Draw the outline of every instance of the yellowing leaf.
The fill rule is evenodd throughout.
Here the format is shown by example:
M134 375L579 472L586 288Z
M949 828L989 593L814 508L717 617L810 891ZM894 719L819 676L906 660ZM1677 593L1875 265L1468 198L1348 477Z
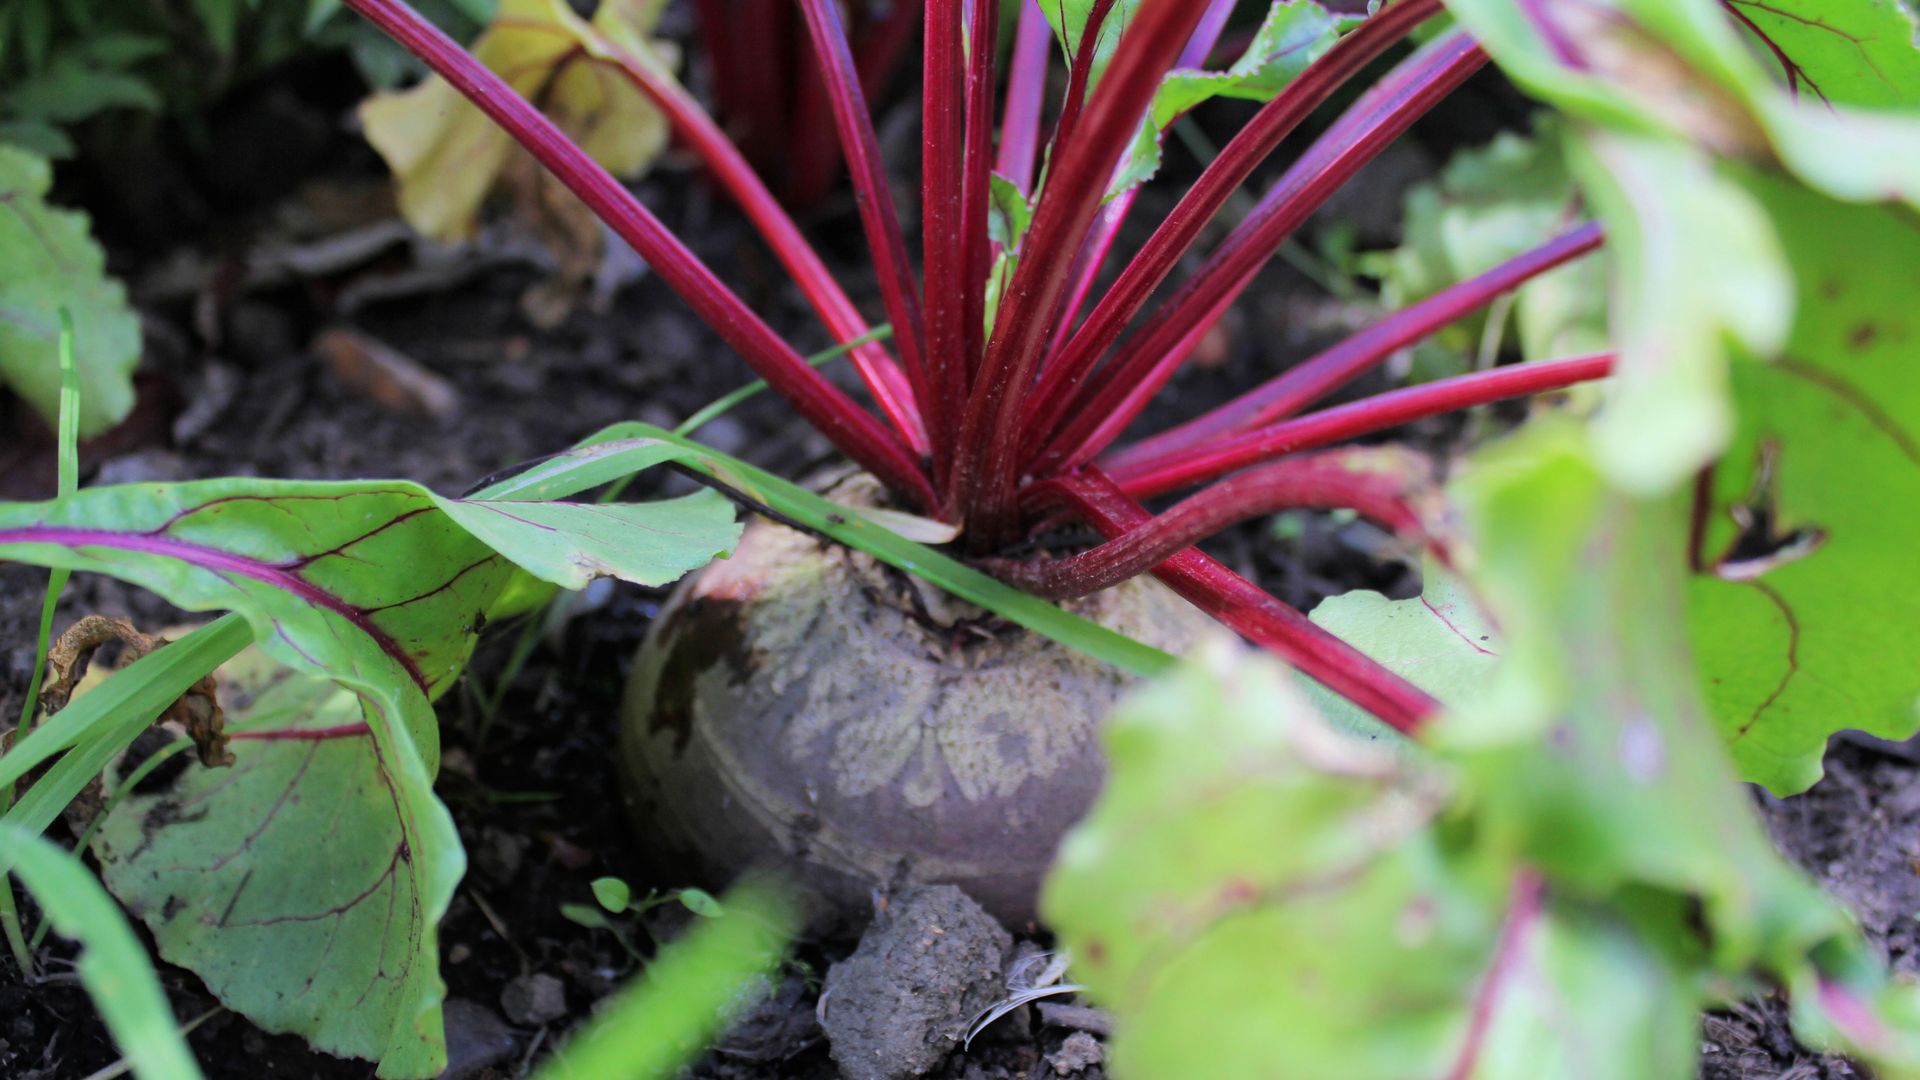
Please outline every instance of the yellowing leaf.
M642 172L663 148L669 130L667 121L607 58L610 44L646 63L668 63L671 57L650 52L665 48L644 38L658 18L661 0L604 0L590 23L576 16L564 0L501 0L497 16L470 50L518 92L540 106L596 160L618 176L630 178ZM482 204L499 183L515 150L510 137L437 75L407 91L376 94L361 105L360 114L369 140L395 174L403 216L422 234L444 239L460 239L472 233Z

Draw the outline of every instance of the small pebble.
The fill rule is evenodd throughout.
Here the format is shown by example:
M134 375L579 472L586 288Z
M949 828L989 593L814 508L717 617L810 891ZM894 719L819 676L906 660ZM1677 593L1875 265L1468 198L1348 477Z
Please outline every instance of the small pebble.
M1048 1062L1056 1074L1064 1076L1077 1074L1104 1061L1104 1046L1088 1032L1076 1031L1066 1038L1059 1049L1048 1057Z
M552 1022L566 1015L568 1010L563 982L552 975L537 973L518 977L508 982L502 990L500 1001L503 1012L513 1023L524 1026L536 1026Z
M506 1060L516 1048L517 1039L514 1033L494 1011L479 1003L459 998L450 998L445 1002L444 1015L447 1050L447 1067L440 1080L453 1080L480 1075L483 1069Z

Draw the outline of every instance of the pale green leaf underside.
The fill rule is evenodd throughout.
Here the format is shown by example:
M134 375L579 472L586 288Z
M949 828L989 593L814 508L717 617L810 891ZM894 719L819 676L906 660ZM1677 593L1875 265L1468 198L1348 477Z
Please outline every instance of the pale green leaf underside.
M1138 1080L1272 1075L1276 1052L1284 1054L1284 1076L1388 1077L1466 1075L1485 1080L1624 1080L1683 1075L1697 1049L1699 986L1629 924L1603 909L1553 899L1508 952L1504 992L1492 999L1487 1044L1470 1073L1456 1073L1480 988L1492 963L1516 862L1499 833L1459 827L1448 836L1433 825L1474 813L1471 798L1443 811L1451 784L1433 767L1353 743L1318 722L1270 659L1224 648L1204 652L1124 705L1109 725L1110 779L1092 814L1067 838L1046 895L1046 911L1073 957L1073 976L1117 1016L1114 1069Z
M1847 984L1848 992L1897 1007L1878 1016L1887 1038L1852 1042L1849 1052L1875 1057L1889 1076L1915 1074L1913 993L1894 986L1844 911L1779 858L1743 796L1725 749L1716 735L1689 655L1684 550L1689 525L1684 497L1641 500L1610 490L1577 426L1563 421L1539 425L1479 455L1454 486L1476 554L1476 584L1505 631L1506 654L1483 706L1452 718L1455 725L1481 728L1450 739L1454 758L1470 777L1479 832L1541 870L1559 893L1631 914L1645 941L1683 969L1742 978L1759 973L1804 992L1805 1020L1817 1030L1822 1006L1810 991L1816 977Z
M1138 1080L1196 1076L1264 1076L1276 1053L1285 1052L1288 1075L1384 1078L1439 1074L1464 1035L1470 988L1491 947L1497 916L1446 870L1424 830L1444 788L1416 764L1345 737L1320 722L1276 664L1219 641L1121 706L1108 725L1109 780L1091 814L1064 840L1042 907L1074 959L1073 973L1118 1020L1112 1067ZM1418 933L1392 933L1415 896L1424 908Z
M1506 993L1498 1001L1474 1080L1537 1080L1549 1077L1679 1078L1696 1072L1700 1036L1695 1015L1700 1001L1690 980L1621 921L1604 912L1568 906L1549 912L1518 945L1519 957Z
M1323 600L1310 614L1313 621L1442 702L1451 713L1469 709L1482 694L1503 650L1496 631L1459 577L1431 562L1425 569L1423 596L1393 601L1377 592L1358 590ZM1351 730L1364 731L1379 725L1350 702L1329 693L1322 695L1310 692L1316 707L1333 722Z

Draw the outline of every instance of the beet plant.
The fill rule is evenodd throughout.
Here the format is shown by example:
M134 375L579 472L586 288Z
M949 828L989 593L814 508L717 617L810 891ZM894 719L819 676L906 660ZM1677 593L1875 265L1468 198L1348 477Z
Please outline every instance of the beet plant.
M459 674L481 627L539 589L609 576L659 585L734 550L685 584L649 634L621 724L642 830L720 874L770 860L801 879L822 911L909 880L958 881L1009 919L1028 918L1061 830L1095 806L1064 847L1041 910L1122 1024L1119 1064L1126 1075L1684 1075L1701 1004L1770 984L1790 992L1802 1036L1859 1052L1889 1075L1920 1075L1916 1002L1884 974L1841 912L1777 860L1740 799L1736 778L1801 790L1834 730L1912 734L1920 620L1896 583L1916 486L1910 283L1920 279L1911 208L1920 194L1920 67L1911 19L1891 0L1399 0L1358 19L1303 2L1270 4L1236 60L1211 67L1235 3L1091 0L1023 5L1002 72L998 3L926 0L921 21L920 259L910 253L837 2L797 3L858 206L892 343L883 344L755 172L641 38L530 0L566 60L627 81L651 101L758 229L852 361L870 409L807 363L565 130L399 0L346 0L534 154L855 467L851 475L783 479L648 425L622 425L457 500L408 484L222 480L98 489L0 510L0 555L127 577L190 609L236 611L264 653L305 676L236 713L233 773L189 769L162 794L129 798L93 843L107 881L173 958L254 1021L407 1077L443 1063L433 930L463 865L449 817L430 791L437 746L431 702ZM1128 441L1146 410L1283 244L1341 185L1491 58L1563 119L1531 152L1549 180L1530 187L1488 165L1487 200L1521 222L1495 237L1443 197L1389 278L1410 304L1201 416ZM1292 509L1355 511L1427 553L1423 597L1348 595L1304 615L1193 546L1234 523ZM1528 359L1307 411L1403 350L1518 292ZM1223 95L1261 103L1135 253L1113 251L1169 124ZM1462 464L1352 441L1425 417L1560 390L1570 400ZM1405 53L1322 131L1183 281L1173 273L1257 166L1388 53ZM60 713L0 761L6 783L57 753L75 792L132 734ZM568 499L664 463L767 513L741 531L720 499L602 505ZM1132 676L1166 673L1174 650L1198 659L1127 706L1107 740L1115 772L1101 796L1095 725ZM1199 641L1210 619L1310 679L1307 699L1271 668ZM231 618L194 637L223 659L241 645ZM1065 98L1049 101L1050 36L1063 45ZM1605 276L1578 266L1607 240ZM1071 548L1075 521L1105 540Z
M1599 228L1575 221L1486 273L1459 283L1189 424L1113 453L1108 451L1275 250L1339 185L1486 61L1466 34L1449 30L1408 57L1311 145L1190 281L1120 340L1209 221L1261 161L1357 73L1441 12L1438 3L1399 4L1362 23L1307 5L1273 6L1241 59L1218 75L1171 74L1206 61L1234 5L1066 6L1053 13L1071 58L1066 97L1038 172L1047 54L1042 7L1026 8L1004 102L996 102L997 7L933 4L925 14L920 270L909 256L837 5L802 4L855 190L895 349L864 345L852 355L877 416L807 367L583 151L432 27L395 5L360 8L469 96L595 208L759 373L883 488L878 502L925 517L995 575L1051 599L1090 597L1152 569L1195 607L1253 638L1403 732L1438 712L1433 698L1189 546L1233 522L1291 507L1354 508L1412 539L1425 533L1426 471L1413 455L1324 447L1428 414L1571 385L1606 373L1605 354L1474 375L1284 423L1411 342L1599 245ZM968 610L933 611L916 589L797 538L773 539L771 524L750 531L738 557L691 585L654 630L624 724L637 804L649 833L725 868L770 855L800 856L820 890L847 904L894 877L963 881L1005 917L1026 918L1057 833L1082 812L1099 776L1089 737L1121 681L1038 641L982 639ZM867 327L740 157L654 60L580 24L581 46L649 94L761 228L831 331L849 338ZM1189 108L1217 95L1269 99L1094 304L1093 289L1140 181L1153 173L1163 127ZM1175 650L1192 641L1193 623L1146 586L1129 587L1139 599L1088 601L1103 620ZM1110 543L1068 558L1010 556L1066 513L1109 533ZM1196 487L1181 503L1150 521L1139 500Z

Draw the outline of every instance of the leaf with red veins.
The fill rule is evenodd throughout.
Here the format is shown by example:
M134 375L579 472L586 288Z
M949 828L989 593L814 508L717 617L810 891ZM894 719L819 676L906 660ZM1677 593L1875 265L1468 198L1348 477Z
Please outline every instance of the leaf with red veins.
M1484 692L1503 649L1498 631L1464 582L1447 568L1430 559L1425 570L1422 595L1397 601L1369 590L1356 590L1323 600L1310 614L1312 620L1441 701L1451 712L1466 709ZM1309 687L1309 695L1320 712L1345 730L1367 733L1378 732L1379 724L1343 698Z
M1905 108L1920 100L1920 51L1914 47L1916 29L1912 15L1895 0L1721 0L1729 13L1769 51L1789 87L1817 101L1877 108Z
M1900 740L1920 727L1920 609L1909 586L1915 531L1920 528L1920 385L1912 376L1920 323L1909 293L1920 276L1920 226L1904 211L1845 205L1781 182L1752 183L1777 225L1804 298L1781 361L1735 364L1732 385L1740 419L1734 442L1701 491L1689 619L1708 698L1744 777L1787 795L1816 781L1826 740L1836 730L1857 729Z
M518 568L553 584L576 588L601 575L661 585L730 549L740 530L730 505L713 495L655 504L588 505L550 501L692 451L653 439L631 439L569 452L466 500L447 499L405 481L316 482L237 479L95 488L49 503L0 504L0 558L109 574L150 589L187 610L232 610L246 617L263 652L308 680L328 680L343 693L309 712L289 713L273 739L235 736L238 765L220 776L180 782L193 798L151 820L151 842L181 854L165 866L140 865L170 892L146 912L161 922L233 930L162 948L203 974L228 1005L274 1030L296 1031L335 1053L377 1059L382 1077L427 1077L446 1065L435 930L465 865L451 818L431 790L440 750L431 697L448 689L472 652L477 628ZM360 980L351 994L341 985L316 1008L308 980L333 986L352 972ZM308 804L329 816L318 826L284 829ZM266 955L271 971L236 973ZM324 927L328 944L313 947L315 927ZM122 844L116 857L131 860L138 849ZM335 737L296 737L309 727Z
M231 770L186 768L166 784L148 785L120 803L107 817L93 844L107 887L150 929L162 957L197 972L217 998L269 1031L301 1033L318 1049L342 1056L387 1056L381 1075L427 1075L427 1058L396 1047L395 1017L412 1013L426 984L437 983L437 958L431 946L439 906L415 866L435 853L422 845L426 831L405 828L405 799L361 717L360 699L327 677L285 668L254 648L221 668L220 696L239 705L229 719L236 728L291 737L237 740ZM439 1037L437 1001L410 1035L422 1043Z

